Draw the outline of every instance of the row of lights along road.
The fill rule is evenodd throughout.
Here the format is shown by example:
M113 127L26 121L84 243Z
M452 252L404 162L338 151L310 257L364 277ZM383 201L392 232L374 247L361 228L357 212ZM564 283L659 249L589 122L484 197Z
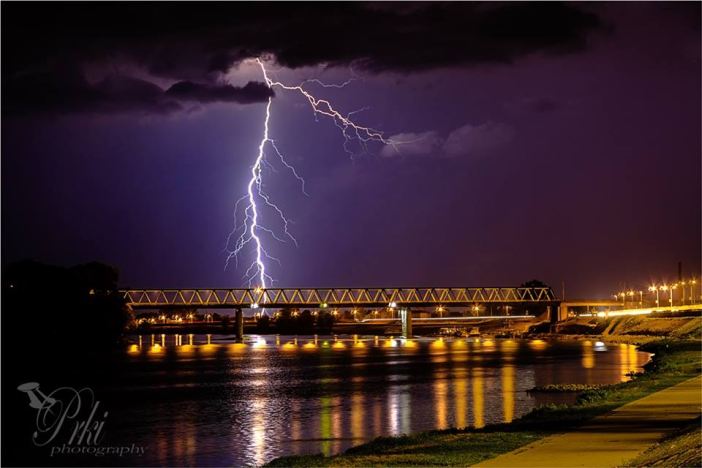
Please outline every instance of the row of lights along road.
M695 290L698 279L692 278L688 280L685 280L670 284L665 283L661 284L654 284L648 287L648 291L655 294L655 305L660 307L660 292L667 293L667 301L671 307L674 305L674 291L680 289L681 292L679 297L680 305L695 303ZM612 296L616 299L621 299L624 305L629 297L629 301L634 301L637 295L639 305L643 306L644 290L630 290L628 291L620 291ZM689 294L687 293L689 289Z

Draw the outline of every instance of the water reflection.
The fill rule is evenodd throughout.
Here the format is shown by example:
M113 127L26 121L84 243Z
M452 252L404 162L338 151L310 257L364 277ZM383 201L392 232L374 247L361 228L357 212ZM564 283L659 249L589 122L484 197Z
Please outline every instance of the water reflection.
M446 371L440 371L434 374L434 405L436 417L436 422L435 427L438 429L444 429L448 427L447 409L448 405L448 387L446 379L447 375Z
M114 391L113 406L121 404L120 392L127 388L141 396L135 406L115 407L111 438L114 442L137 443L150 448L139 464L166 465L261 465L277 455L319 453L332 454L381 435L409 433L422 430L472 426L481 427L494 422L509 422L541 403L560 402L558 395L526 393L533 386L555 383L611 383L627 380L630 372L639 370L648 357L628 344L601 349L591 342L560 343L541 341L441 339L402 339L355 336L351 337L258 337L247 343L237 343L216 335L145 335L127 347L124 364L115 371L115 382L106 392Z
M295 443L294 448L296 449L292 452L295 454L299 454L299 442L302 436L301 433L301 418L299 417L300 407L300 402L297 398L292 401L292 409L290 418L291 422L291 440Z
M365 398L363 392L357 391L352 395L351 422L351 430L352 436L355 441L363 441L365 437L365 411L364 402Z
M265 460L265 446L266 420L265 401L260 398L255 398L251 404L251 413L250 428L251 434L250 453L249 458L253 460L258 465L262 465Z
M463 428L468 426L467 419L467 406L468 398L466 372L464 369L456 373L456 377L454 389L455 393L456 406L455 423L456 427Z
M538 339L533 340L529 341L529 347L533 349L538 351L543 350L547 347L547 345L546 341Z
M513 365L509 364L505 364L502 368L502 383L503 405L503 416L504 422L510 422L513 420L514 410L514 379L515 369Z
M484 417L484 405L483 382L483 375L484 369L477 367L472 369L471 370L471 374L473 398L473 426L476 428L481 428L485 426Z
M326 396L321 398L320 399L320 433L319 435L322 442L320 448L323 455L331 455L331 441L332 437L331 426L331 398Z
M637 372L640 365L638 358L638 353L634 345L626 344L620 344L619 347L620 373L622 379L626 379L630 373Z
M515 368L513 362L515 359L515 354L518 350L518 343L512 340L506 340L501 343L501 350L503 354L503 365L501 371L501 386L503 398L503 420L508 423L512 421L514 416L514 402L515 390L514 386L515 372Z
M455 409L455 426L461 428L468 426L467 417L468 389L468 371L465 364L469 358L467 353L462 352L453 354L454 369L453 373ZM454 344L453 349L467 350L467 344L462 340L457 340Z

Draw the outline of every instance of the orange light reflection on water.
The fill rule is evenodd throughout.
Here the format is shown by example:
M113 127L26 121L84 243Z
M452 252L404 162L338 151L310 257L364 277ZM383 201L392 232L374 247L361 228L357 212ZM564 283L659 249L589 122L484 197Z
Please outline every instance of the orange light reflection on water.
M281 346L281 350L283 351L292 352L297 351L297 346L292 342L287 342Z
M300 345L291 337L276 338L278 344L274 346L272 336L268 345L262 337L246 344L219 341L199 335L194 346L192 334L188 336L186 345L183 335L152 337L153 345L149 347L148 335L144 335L144 348L132 343L126 349L131 356L142 352L154 362L183 356L179 362L194 361L185 355L195 353L197 359L213 359L209 354L221 349L220 358L227 353L247 353L245 359L229 356L243 366L249 366L248 359L270 366L268 360L282 359L296 364L298 357L288 353L300 351L299 359L314 363L303 350L317 353L328 368L338 367L338 362L351 363L344 381L335 370L323 372L328 381L327 395L314 401L314 413L309 424L309 403L298 395L295 400L301 420L297 421L295 411L285 415L292 420L280 424L270 419L271 403L264 398L258 402L260 409L250 408L246 443L254 460L265 462L271 453L270 442L278 440L275 431L284 429L292 450L305 452L310 444L328 455L348 447L348 440L360 443L375 436L417 430L418 425L427 424L438 429L473 426L477 428L499 421L510 422L530 407L522 393L531 376L524 373L523 355L538 357L540 366L532 385L573 381L599 384L605 367L608 379L629 380L627 374L638 367L637 347L625 344L609 346L611 352L607 355L590 341L570 344L568 367L544 358L538 352L552 346L553 350L546 358L557 353L561 344L539 340L514 340L427 338L406 339L400 338L347 337L312 340L312 336L300 338ZM415 384L406 369L407 364L416 358L415 350L421 350L419 355L431 369L423 370L421 397L411 386ZM381 378L360 368L368 363L367 356L381 356L394 364L394 368ZM247 386L278 385L272 372L247 380ZM383 379L387 380L386 391L380 394L369 393L368 389ZM354 385L341 396L337 396L338 385ZM253 353L257 349L268 349L265 353ZM422 403L428 408L417 409ZM250 396L252 402L259 397Z
M484 406L483 383L483 374L484 370L481 368L473 368L470 375L471 375L473 395L473 410L474 420L473 424L475 428L481 428L485 426L484 417Z
M460 353L453 356L453 361L456 365L453 372L453 389L455 404L455 426L458 428L463 428L468 426L467 419L468 412L467 408L468 398L468 370L463 363L468 361L468 354Z
M536 340L531 340L529 343L529 347L534 350L538 351L543 350L547 348L548 344L546 341L538 339L534 339Z
M447 377L448 377L447 371L439 365L433 376L434 381L433 386L434 405L436 417L436 425L437 429L444 429L448 427L447 415L448 389ZM431 361L436 365L447 361L447 356L443 353L431 354ZM430 349L436 351L445 349L445 344L442 338L437 339L430 344Z
M508 423L512 421L514 416L514 401L515 391L514 386L515 368L512 364L507 364L502 367L501 373L502 377L503 410L503 416L504 422Z
M232 343L228 346L231 351L239 353L244 351L247 349L247 345L243 343Z

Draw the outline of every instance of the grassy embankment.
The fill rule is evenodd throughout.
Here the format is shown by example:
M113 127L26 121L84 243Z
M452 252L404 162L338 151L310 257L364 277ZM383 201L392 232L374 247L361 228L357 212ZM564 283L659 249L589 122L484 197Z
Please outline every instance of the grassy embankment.
M665 467L690 467L699 466L702 462L702 438L700 432L702 420L699 418L689 425L647 450L642 454L633 460L629 461L625 466L630 467L650 467L654 466Z
M642 346L642 350L654 353L654 359L646 366L646 372L638 375L629 382L587 390L581 393L576 404L571 406L553 405L538 408L509 424L493 424L480 429L465 428L423 432L399 437L382 437L348 450L343 454L330 457L319 455L284 457L272 461L268 466L346 466L471 465L513 450L548 435L575 427L587 420L620 406L698 375L702 372L702 352L698 338L699 324L682 323L686 330L673 334L676 338L658 338ZM699 445L694 446L695 438L699 439L699 427L691 433L683 434L688 456L699 456ZM656 452L648 455L652 457L664 457L667 445L661 444L660 449L664 454Z
M613 318L604 318L580 319L567 322L560 326L559 337L574 339L592 339L597 338L610 343L643 344L658 340L663 337L682 339L702 339L702 317L683 314L679 316L629 316Z

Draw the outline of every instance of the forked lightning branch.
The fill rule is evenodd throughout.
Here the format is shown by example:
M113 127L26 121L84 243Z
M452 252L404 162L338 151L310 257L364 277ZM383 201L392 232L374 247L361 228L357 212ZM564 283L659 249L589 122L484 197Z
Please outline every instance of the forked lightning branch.
M240 257L252 251L254 258L244 273L246 283L250 287L267 288L274 280L266 269L266 263L272 261L280 263L278 259L270 254L265 245L265 241L291 242L297 246L297 241L289 230L290 222L281 209L264 190L264 169L272 164L267 158L272 157L281 163L300 182L302 190L306 195L305 181L285 158L270 134L270 124L273 99L269 98L266 105L263 133L251 171L245 194L235 204L235 225L227 240L227 266L233 258L238 267ZM314 115L328 118L336 125L344 139L344 149L348 154L353 155L350 145L354 142L365 151L369 142L376 142L393 146L397 143L384 137L382 132L359 124L352 119L353 112L344 114L335 108L329 100L317 97L304 86L308 83L314 83L326 87L344 88L350 81L339 84L329 85L317 80L308 80L296 85L289 85L272 79L263 60L258 58L254 62L259 66L266 84L270 89L278 89L299 94L307 101ZM265 216L276 216L282 222L282 232L277 232L265 224ZM239 212L243 212L241 216L237 216ZM241 222L237 222L237 218L241 218Z

